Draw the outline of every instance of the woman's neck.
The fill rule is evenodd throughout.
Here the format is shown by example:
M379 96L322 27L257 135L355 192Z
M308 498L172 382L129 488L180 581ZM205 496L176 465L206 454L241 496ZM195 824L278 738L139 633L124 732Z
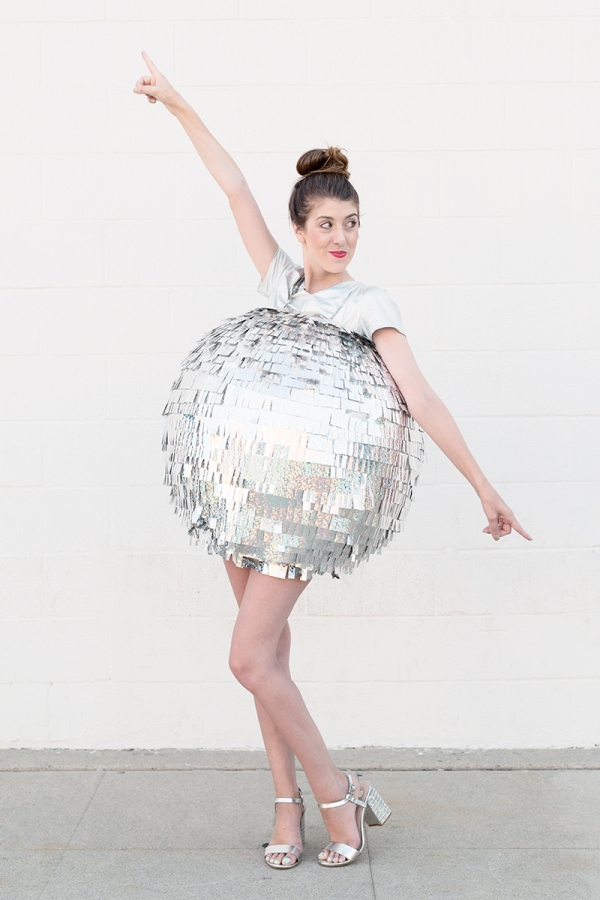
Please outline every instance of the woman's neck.
M326 271L320 267L316 268L311 266L309 261L304 259L304 287L307 293L313 294L340 283L354 280L350 275L347 270L339 273L331 273Z

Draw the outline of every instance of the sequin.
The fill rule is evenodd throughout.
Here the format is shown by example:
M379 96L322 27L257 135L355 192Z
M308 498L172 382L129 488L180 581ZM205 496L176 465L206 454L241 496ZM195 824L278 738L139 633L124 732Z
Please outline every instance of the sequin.
M409 414L405 402L371 341L330 323L297 313L257 309L234 319L229 319L204 336L185 360L165 408L166 424L163 445L166 456L165 484L170 485L172 502L195 542L206 541L208 551L269 575L310 579L313 574L349 573L372 553L380 551L399 530L410 505L424 453L423 432Z

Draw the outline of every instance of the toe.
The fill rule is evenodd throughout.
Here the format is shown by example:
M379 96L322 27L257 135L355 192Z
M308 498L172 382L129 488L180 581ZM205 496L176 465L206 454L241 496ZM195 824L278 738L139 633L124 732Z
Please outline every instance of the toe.
M346 861L346 857L344 855L331 851L324 850L318 855L318 859L325 861L332 864L339 864Z

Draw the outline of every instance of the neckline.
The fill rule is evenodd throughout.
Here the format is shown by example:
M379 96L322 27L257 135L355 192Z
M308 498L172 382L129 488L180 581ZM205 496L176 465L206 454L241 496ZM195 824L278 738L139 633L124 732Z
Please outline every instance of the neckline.
M345 280L312 293L307 291L305 285L305 278L304 271L302 270L299 278L296 284L296 294L303 290L308 296L316 296L324 292L337 288L342 285L359 283L354 279Z

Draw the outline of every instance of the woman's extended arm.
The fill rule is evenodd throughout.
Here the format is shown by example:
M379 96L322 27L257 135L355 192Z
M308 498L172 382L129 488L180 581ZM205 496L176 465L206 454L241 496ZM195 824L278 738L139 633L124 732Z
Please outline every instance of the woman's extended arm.
M277 248L277 243L270 232L240 169L232 158L213 136L193 109L158 70L146 53L141 52L150 72L150 76L143 76L135 83L134 92L146 95L151 103L159 101L179 120L209 172L227 196L239 231L246 248L261 277L265 276Z
M490 534L496 540L514 530L527 539L531 538L518 522L512 512L486 478L470 451L456 423L445 405L428 384L417 364L405 336L393 328L382 328L373 333L373 340L379 353L403 395L412 416L471 484L479 497L489 524L483 531Z

